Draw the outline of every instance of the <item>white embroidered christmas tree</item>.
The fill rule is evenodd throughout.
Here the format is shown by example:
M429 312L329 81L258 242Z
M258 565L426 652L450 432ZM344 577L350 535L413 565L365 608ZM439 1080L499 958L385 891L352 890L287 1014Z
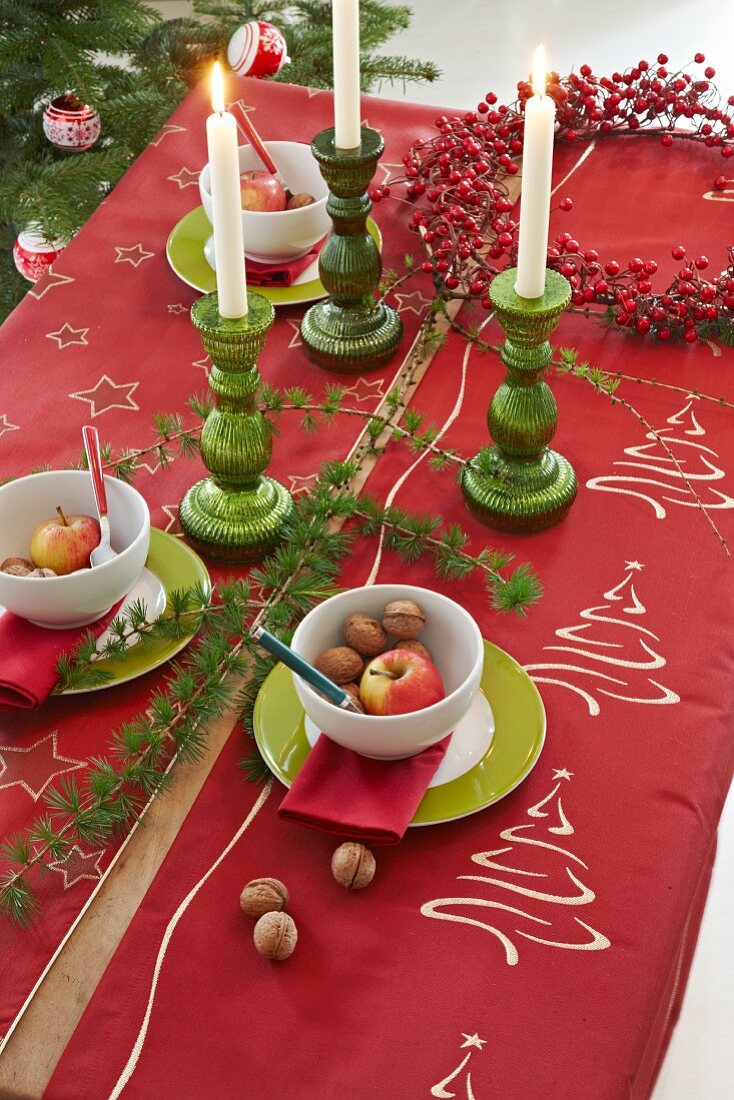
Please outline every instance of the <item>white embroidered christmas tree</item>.
M585 483L588 489L635 497L651 505L657 519L665 519L669 504L697 508L697 503L685 481L683 474L694 487L706 509L729 509L734 507L734 498L725 492L722 485L716 488L711 483L724 481L726 473L719 465L717 452L703 442L706 432L697 419L693 407L697 397L691 394L682 409L667 419L667 426L657 431L657 435L665 441L669 454L654 433L648 432L645 437L649 442L625 448L624 454L629 457L612 463L618 472L593 478Z
M499 836L506 846L473 854L470 860L489 873L457 875L457 881L477 883L472 895L437 898L424 904L420 911L425 917L475 927L496 937L504 947L506 964L513 966L519 962L518 937L557 949L583 951L599 951L610 947L609 939L579 917L571 914L568 909L593 904L596 895L582 880L581 875L588 871L587 864L558 838L574 835L574 829L563 808L561 786L574 775L565 769L554 769L552 790L526 812L532 822L516 825L502 831ZM553 935L558 924L565 933L561 939ZM528 863L532 869L518 868L517 863Z
M633 560L625 562L625 575L620 583L603 593L603 603L585 608L579 613L580 623L559 628L554 632L560 643L543 646L543 651L563 654L564 658L524 665L535 683L551 684L566 688L585 700L591 717L600 714L602 696L637 704L669 705L681 702L679 695L657 679L667 662L659 650L660 637L641 623L646 611L635 590L634 577L644 569L643 563Z
M481 1051L487 1040L481 1039L476 1033L472 1035L461 1033L464 1040L459 1049L470 1048L455 1068L444 1078L431 1088L430 1095L438 1100L447 1100L461 1095L466 1100L477 1100L472 1088L471 1071L468 1066L471 1059L476 1050ZM446 1086L454 1082L452 1088L461 1088L461 1093L447 1090Z

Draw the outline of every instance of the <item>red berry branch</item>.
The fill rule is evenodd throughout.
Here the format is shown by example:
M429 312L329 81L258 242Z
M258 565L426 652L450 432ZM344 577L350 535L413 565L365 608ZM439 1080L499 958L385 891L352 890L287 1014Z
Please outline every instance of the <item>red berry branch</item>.
M427 255L421 269L432 274L437 290L443 297L476 300L489 310L488 288L496 273L516 262L518 222L513 218L514 202L508 197L507 178L516 174L523 147L525 103L532 93L531 85L521 80L515 105L499 105L495 93L489 93L473 112L436 119L438 135L414 144L403 159L406 173L369 192L374 203L392 194L390 185L403 184L406 197L415 205L410 218L411 229L420 233ZM625 267L615 259L601 261L596 250L583 248L570 232L560 233L548 246L548 265L570 280L573 308L604 315L621 327L665 341L676 335L692 343L700 336L734 336L734 248L728 247L726 269L716 276L704 277L710 261L703 255L688 261L682 244L672 248L672 257L682 265L670 275L666 289L652 288L659 264L653 259L631 258ZM615 133L642 132L659 136L665 147L679 140L693 140L718 149L723 158L734 156L734 95L724 103L712 81L716 70L707 66L700 80L684 69L670 74L666 55L659 54L655 68L643 60L625 72L597 78L587 64L564 79L552 72L546 89L557 104L556 140L577 141ZM573 200L564 197L558 207L570 212ZM728 181L720 174L713 185L722 190ZM693 60L699 66L706 61L700 52Z

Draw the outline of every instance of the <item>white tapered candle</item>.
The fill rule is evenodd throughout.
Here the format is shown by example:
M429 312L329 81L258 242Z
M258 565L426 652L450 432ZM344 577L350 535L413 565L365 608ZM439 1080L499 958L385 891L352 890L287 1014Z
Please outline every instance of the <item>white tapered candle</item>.
M544 293L546 271L555 113L555 102L545 93L546 77L546 65L543 47L539 46L535 54L532 80L534 95L526 102L523 151L522 182L517 271L515 290L520 297L531 299L541 297Z
M338 149L354 149L361 145L359 0L332 0L335 142Z
M223 79L219 63L214 63L211 86L213 112L207 119L206 125L212 204L212 218L219 314L225 318L234 319L247 316L248 308L241 203L237 129L234 117L225 110Z

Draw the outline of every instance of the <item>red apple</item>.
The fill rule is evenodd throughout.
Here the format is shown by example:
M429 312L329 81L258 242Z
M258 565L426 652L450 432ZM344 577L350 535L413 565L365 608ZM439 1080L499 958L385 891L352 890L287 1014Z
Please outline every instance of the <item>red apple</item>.
M395 715L417 711L433 705L446 696L440 672L431 661L409 650L397 649L387 652L371 660L364 671L359 688L361 699L367 713L373 715Z
M240 177L241 185L241 200L242 208L246 210L272 212L285 210L286 206L286 194L281 182L273 175L263 170L254 170L242 173Z
M37 526L31 538L30 547L30 555L35 567L52 569L57 575L65 575L89 566L91 551L100 543L100 528L97 519L87 515L65 515L60 507L57 507L57 516L46 520Z

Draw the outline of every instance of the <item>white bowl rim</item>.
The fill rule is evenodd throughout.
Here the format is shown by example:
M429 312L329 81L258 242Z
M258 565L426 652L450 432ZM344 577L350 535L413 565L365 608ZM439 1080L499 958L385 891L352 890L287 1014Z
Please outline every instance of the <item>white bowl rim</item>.
M146 529L150 529L150 515L147 503L140 492L128 483L105 474L105 479L120 484L124 487L123 491L129 490L142 501L148 521L138 533L133 541L113 558L94 567L95 575L100 575L103 570L109 573L109 567L114 567L119 559L127 557L145 535ZM87 570L83 568L68 574L59 575L52 577L21 577L10 574L3 574L3 580L13 584L18 583L26 585L29 580L39 585L42 581L47 588L50 583L67 582L72 577L87 575ZM13 479L0 487L0 496L3 489L10 485L16 485L35 479L53 477L59 475L80 475L91 479L89 472L85 470L43 470L36 473Z
M483 667L484 659L483 637L479 627L471 614L456 601L443 594L424 587L399 583L361 586L329 597L329 601L342 599L364 588L376 592L398 588L405 589L413 593L427 593L445 603L453 605L459 609L468 621L468 625L479 639L479 651L476 661L461 683L449 694L434 704L416 711L395 715L379 715L357 714L335 704L321 695L296 672L292 674L298 677L305 691L348 721L359 720L366 718L378 720L384 724L389 723L395 724L406 718L420 714L427 715L437 712L441 708L446 709L451 701L464 689L466 682L474 676L478 665ZM291 646L295 649L294 643L308 615L324 606L326 600L311 609L297 627L292 639Z
M305 207L300 207L295 209L278 211L259 211L243 209L241 213L258 218L272 215L273 213L290 216L302 213L303 210L325 205L329 198L328 194ZM295 145L310 148L309 143L280 140L278 141L264 142L266 148L286 145L291 146ZM203 174L209 167L209 161L207 161L201 170L199 177L200 186L204 193L211 199L211 188L204 183ZM238 157L240 148L252 148L248 145L238 146Z

